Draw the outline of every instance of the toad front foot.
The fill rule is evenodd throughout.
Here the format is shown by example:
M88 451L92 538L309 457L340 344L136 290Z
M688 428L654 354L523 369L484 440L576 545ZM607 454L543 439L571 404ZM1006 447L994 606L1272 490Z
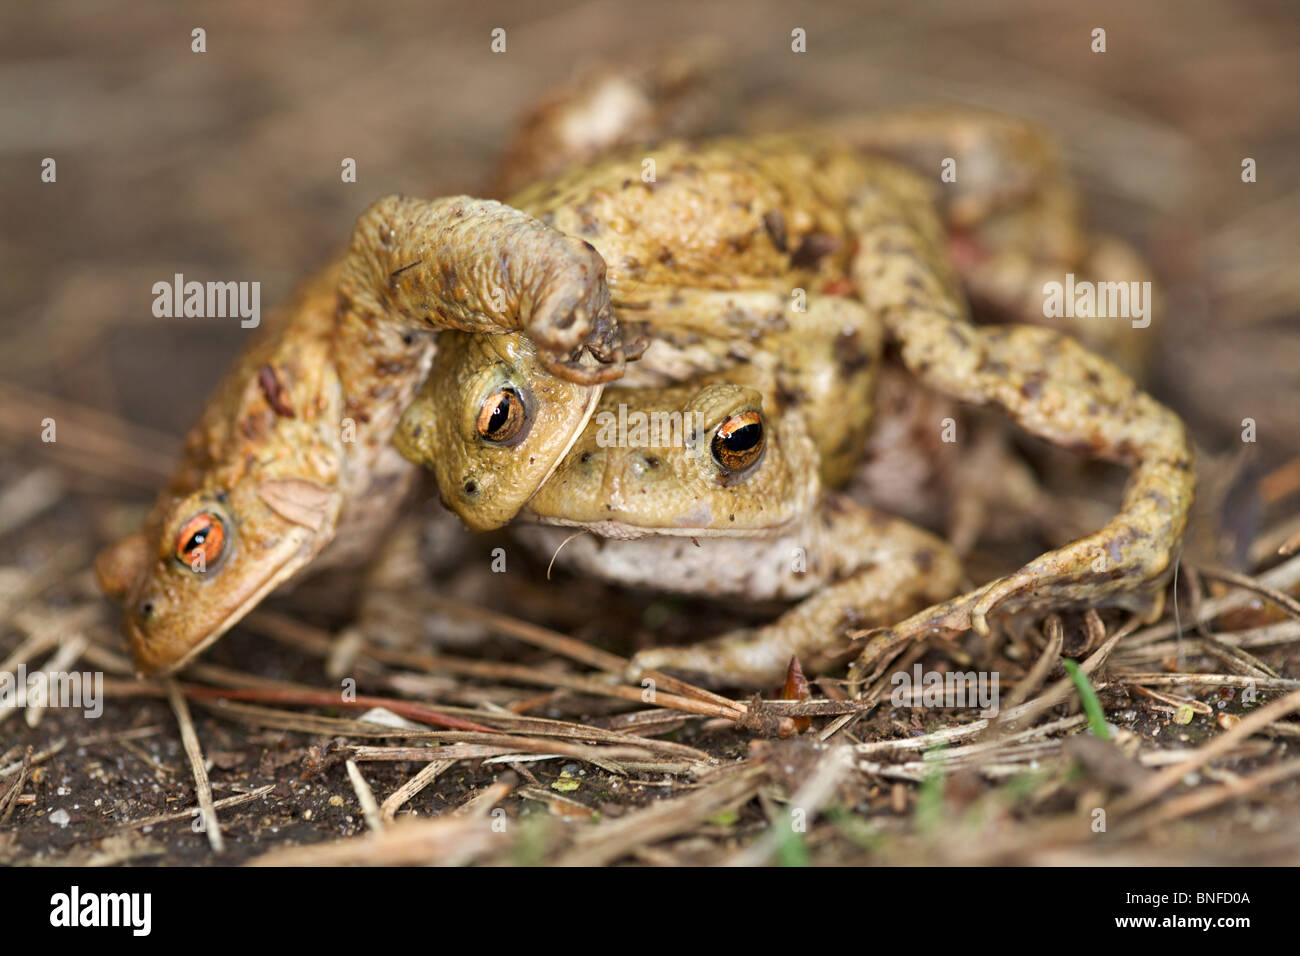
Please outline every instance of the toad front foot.
M963 578L960 563L944 542L906 522L834 497L823 510L828 519L828 549L855 569L841 568L838 579L804 600L769 625L738 629L694 645L646 649L633 657L628 677L640 682L645 671L669 670L701 676L710 684L766 688L780 683L793 656L810 672L823 672L842 660L853 650L848 634L897 620L954 592Z

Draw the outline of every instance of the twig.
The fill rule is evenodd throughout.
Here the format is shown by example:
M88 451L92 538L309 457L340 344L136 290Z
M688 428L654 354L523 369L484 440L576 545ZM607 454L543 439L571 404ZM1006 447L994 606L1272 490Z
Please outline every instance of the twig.
M1239 590L1229 594L1204 601L1196 611L1194 620L1187 622L1188 625L1210 622L1220 615L1246 606L1256 593L1250 590ZM1300 583L1300 556L1296 556L1252 580L1257 584L1282 593ZM1137 648L1177 634L1177 627L1171 620L1148 628L1133 635L1126 645L1127 649Z
M120 829L136 829L189 818L202 813L202 808L197 806L120 823L116 826ZM234 795L214 802L213 809L223 809L245 804L274 790L275 784L268 784L248 792Z
M1295 617L1300 618L1300 602L1283 591L1268 585L1256 579L1231 570L1219 568L1202 567L1198 569L1202 575L1258 594Z
M834 794L841 781L852 767L852 747L840 745L831 748L822 758L810 778L790 797L789 807L802 812L805 824L809 824L822 807ZM779 825L774 821L767 833L744 850L732 856L724 865L729 866L759 866L764 865L791 831L782 827L793 825L791 820Z
M1186 685L1247 687L1253 687L1259 690L1288 690L1300 688L1300 680L1277 678L1263 678L1251 676L1186 673L1169 674L1165 673L1138 673L1117 671L1112 676L1117 683L1163 686Z
M0 797L0 827L7 824L16 806L30 771L32 754L32 749L29 745L25 750L17 778Z
M683 797L661 800L650 806L606 823L601 823L582 834L576 847L560 857L555 865L568 866L598 866L613 862L635 848L658 841L690 829L699 822L733 805L751 800L766 777L766 770L756 761L751 761L738 769L722 772L722 779Z
M205 762L185 697L180 686L173 678L164 679L170 703L179 723L184 747L191 766L196 785L197 797L205 831L214 853L221 854L225 849L213 803L211 785L206 771Z
M433 760L424 767L414 776L405 782L385 800L381 807L382 818L391 823L399 809L431 783L440 774L454 765L456 761L448 760Z
M373 831L378 831L384 828L385 822L380 812L380 808L368 783L364 778L355 760L348 759L345 765L349 779L358 798L364 818L369 828Z
M1117 835L1131 836L1161 824L1203 811L1231 799L1243 797L1255 791L1300 774L1300 757L1264 769L1234 782L1216 787L1203 789L1178 797L1122 823L1117 829Z
M1230 750L1235 744L1280 718L1300 709L1300 691L1293 692L1243 717L1237 724L1194 753L1187 760L1158 772L1149 780L1119 800L1113 809L1120 814L1128 813L1150 802L1183 779L1188 774Z

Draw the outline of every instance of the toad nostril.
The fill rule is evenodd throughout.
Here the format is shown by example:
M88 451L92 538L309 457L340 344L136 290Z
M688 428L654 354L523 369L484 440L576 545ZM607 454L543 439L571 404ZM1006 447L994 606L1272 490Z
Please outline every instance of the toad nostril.
M139 606L139 612L142 618L148 618L153 615L155 608L154 602L149 600L142 602Z

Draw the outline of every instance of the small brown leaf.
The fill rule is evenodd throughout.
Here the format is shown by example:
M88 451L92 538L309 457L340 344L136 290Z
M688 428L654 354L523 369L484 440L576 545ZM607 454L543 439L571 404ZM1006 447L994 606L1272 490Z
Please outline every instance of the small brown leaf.
M792 656L788 668L785 683L780 694L779 699L804 701L811 699L811 692L809 684L803 672L797 656ZM793 717L793 723L799 732L806 730L811 723L811 717Z

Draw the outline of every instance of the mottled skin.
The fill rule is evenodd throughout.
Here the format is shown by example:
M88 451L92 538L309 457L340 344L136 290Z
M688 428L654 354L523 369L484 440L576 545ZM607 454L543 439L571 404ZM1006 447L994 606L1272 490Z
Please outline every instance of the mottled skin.
M619 373L624 362L618 331L610 311L602 261L586 243L559 234L509 206L462 197L433 201L390 197L375 204L360 218L347 257L314 279L267 325L266 333L233 367L190 432L173 481L162 491L141 532L106 549L95 564L101 587L124 605L124 630L138 669L147 674L175 670L221 635L268 593L300 572L337 539L324 563L354 562L370 553L396 513L416 473L390 443L399 415L429 371L437 331L448 327L495 334L522 329L537 342L539 361L554 374L587 385Z
M213 640L266 595L309 563L335 535L343 505L343 452L341 439L342 397L332 365L336 273L334 269L302 288L284 308L292 323L292 334L266 336L245 354L238 369L224 380L187 437L176 475L160 495L141 531L104 550L95 565L102 588L124 605L124 631L138 668L148 674L178 666ZM218 515L226 531L224 551L200 571L178 556L177 538L188 521L208 511ZM272 369L281 390L270 394L262 385L261 369Z
M892 158L932 181L938 178L944 159L953 159L955 178L935 184L931 194L948 233L949 257L969 298L982 311L999 319L1045 325L1062 330L1109 358L1130 374L1141 375L1154 337L1121 321L1042 316L1043 283L1060 280L1069 271L1081 279L1143 281L1153 278L1143 260L1131 247L1114 237L1090 235L1085 227L1080 197L1063 164L1057 146L1040 125L1018 117L979 109L924 106L834 121L813 134L830 135L856 149Z
M393 443L409 459L433 470L444 502L474 531L492 530L509 522L547 479L579 436L595 409L603 388L570 382L549 374L532 341L523 334L485 335L448 331L439 336L438 350L430 376L400 420ZM517 433L498 441L482 435L478 427L485 406L498 400L503 390L513 390L521 399L523 420Z
M625 157L527 192L507 206L460 197L431 203L395 198L378 202L360 221L341 278L327 361L302 368L320 344L333 278L314 281L265 345L237 365L188 440L186 457L142 533L108 550L97 564L103 586L127 604L127 633L142 671L172 670L212 641L276 585L292 577L338 536L333 554L367 552L389 521L411 476L388 442L432 355L431 332L444 327L491 334L524 328L540 346L537 362L562 377L589 386L617 377L625 357L604 289L602 253L618 258L610 276L616 307L658 338L658 359L646 362L636 382L672 381L746 362L762 361L793 285L815 296L849 293L863 268L848 261L859 238L851 209L863 177L813 136L795 141L738 142L722 148L733 156L693 164L694 147L665 147L653 153L659 167L655 183L642 183L640 157ZM1035 138L1013 122L979 117L964 125L908 115L900 123L872 122L834 134L858 148L916 159L939 147L957 155L965 176L942 204L959 276L996 306L1015 305L1033 268L1086 261L1087 249L1070 245L1077 221L1071 195L1043 176ZM1000 402L1022 424L1040 420L1041 433L1118 459L1148 462L1162 453L1103 430L1090 438L1051 415L1034 415ZM218 560L195 572L179 553L178 528L191 529L197 508L227 531ZM623 136L618 124L639 113L624 96L622 120L588 108L579 125L597 117L597 136L559 139L546 161L571 163L575 147L593 154ZM818 435L822 473L837 476L851 460L864 420L850 412L836 442ZM857 158L880 188L922 204L919 179L896 188L899 171ZM934 325L884 315L898 305L856 290L897 341L907 342L899 330ZM527 482L483 507L489 525L501 522L531 485ZM922 236L924 270L947 263L932 234ZM784 354L773 361L807 378L820 364ZM1132 402L1096 403L1096 413L1143 414ZM1169 539L1180 533L1181 496L1174 494ZM941 317L962 329L965 319L940 307ZM341 436L336 444L324 424L333 415ZM672 184L667 201L645 199ZM992 383L964 382L978 396ZM532 179L526 159L516 174ZM547 440L548 456L565 442ZM1169 428L1155 429L1167 446ZM1025 389L1036 391L1031 368ZM613 189L633 191L611 200Z
M779 680L793 655L810 668L821 671L843 657L850 646L845 629L884 625L954 593L963 577L958 559L941 539L902 521L823 489L816 449L801 412L782 403L769 375L764 388L709 381L674 387L606 390L599 410L616 414L619 403L631 401L645 413L698 413L702 428L694 445L612 446L601 440L600 411L557 470L530 501L523 519L561 528L521 525L522 538L578 571L637 586L742 600L798 599L801 603L764 628L736 631L693 647L651 649L636 656L634 668L671 668L700 673L729 684L764 686ZM766 436L760 458L738 477L726 470L712 451L720 427L745 414L758 415ZM740 374L758 386L765 375ZM573 527L592 533L571 537Z
M655 52L635 62L604 63L586 70L572 82L543 95L520 120L497 172L493 195L510 195L529 184L592 161L617 149L669 138L697 136L712 115L721 112L718 82L724 75L720 67L722 46L704 39L690 42L671 50Z
M486 336L447 331L439 338L439 351L428 380L404 412L393 440L404 456L434 471L443 502L474 531L492 530L510 522L552 472L583 430L600 398L600 389L562 381L549 374L531 341L521 334ZM729 369L737 382L759 374L789 409L799 410L812 437L815 453L811 460L828 486L842 484L855 466L871 421L872 393L883 343L880 325L855 301L841 296L820 296L810 301L806 312L789 312L765 337L768 347ZM505 387L522 396L527 430L509 442L496 441L478 431L479 418ZM676 370L679 357L657 339L627 378L674 380L665 369ZM620 387L614 400L639 409L643 389ZM763 295L765 308L779 310L782 299Z
M1026 325L986 327L973 325L949 253L949 235L932 202L929 184L890 162L864 156L833 141L805 137L723 141L703 145L669 144L654 149L655 183L641 182L641 154L614 158L528 191L519 199L548 224L586 237L606 260L613 303L626 321L640 324L653 343L622 384L665 381L718 371L735 383L740 369L801 369L804 377L835 364L803 357L814 338L788 337L791 313L780 308L795 287L808 290L812 303L852 291L868 317L885 328L907 370L926 387L959 400L995 409L1032 434L1089 456L1122 463L1133 470L1120 513L1099 532L1044 555L1016 573L908 620L869 645L872 654L931 629L988 631L990 612L1111 603L1151 616L1159 612L1164 581L1184 530L1194 484L1191 450L1180 420L1145 394L1118 368L1054 329ZM698 508L697 488L674 494L666 484L634 518L612 524L593 517L610 491L605 485L576 486L575 449L531 502L548 519L623 537L628 526L700 536L737 512ZM656 666L679 666L733 679L755 677L753 636L735 642L656 652ZM869 402L836 401L833 389L798 411L860 422L869 418ZM852 609L828 599L843 614L839 625L812 638L812 657L824 658L826 634L844 634L850 619L884 621L862 605ZM648 557L603 571L611 578L634 572L640 584L676 574ZM762 658L774 668L785 651L803 643L799 630L778 624L762 633L782 651ZM708 590L707 569L726 575L716 560L688 577L694 588ZM586 569L600 573L602 551L594 551ZM617 402L623 389L612 389L603 401ZM601 464L599 477L619 468ZM760 498L772 508L770 488Z

